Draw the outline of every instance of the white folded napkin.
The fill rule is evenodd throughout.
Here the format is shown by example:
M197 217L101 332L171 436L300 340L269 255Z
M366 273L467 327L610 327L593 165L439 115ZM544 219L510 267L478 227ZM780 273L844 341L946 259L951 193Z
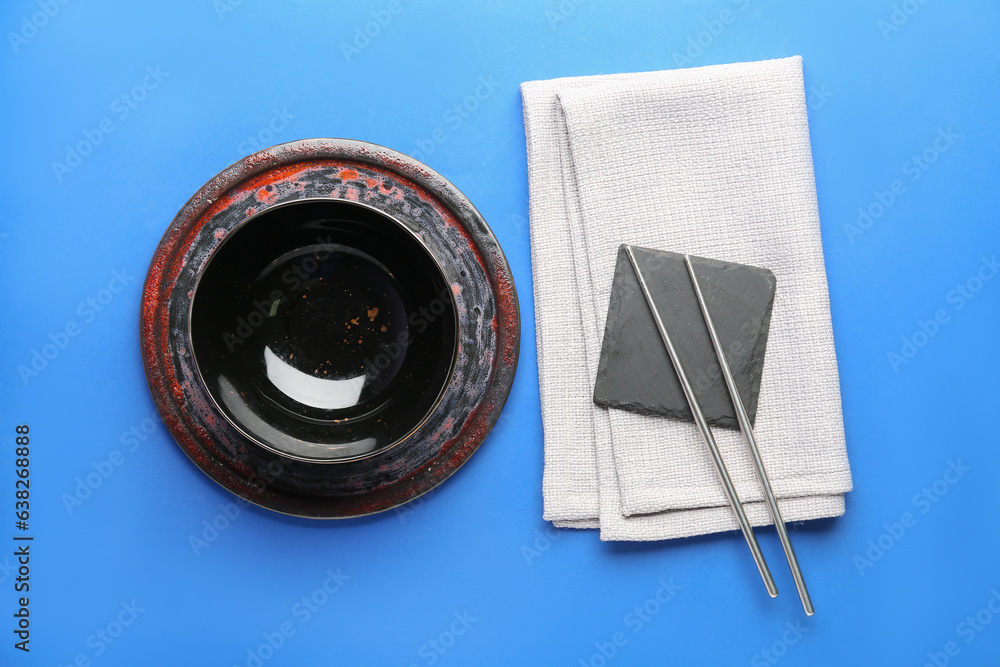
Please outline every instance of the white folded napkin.
M765 267L775 273L777 286L761 384L755 431L785 521L837 516L844 512L844 493L852 488L844 437L838 378L819 225L800 58L635 74L596 76L529 82L522 85L529 171L531 240L540 388L545 442L544 517L562 527L598 528L605 540L656 540L738 529L701 436L694 423L597 407L592 397L618 246L624 243ZM737 430L713 429L750 521L757 526L771 522L746 446Z

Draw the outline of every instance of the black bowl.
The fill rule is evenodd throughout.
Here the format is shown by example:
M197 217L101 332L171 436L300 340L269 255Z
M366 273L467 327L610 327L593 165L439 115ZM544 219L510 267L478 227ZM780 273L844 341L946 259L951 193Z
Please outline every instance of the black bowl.
M218 410L242 433L260 445L287 457L314 462L344 462L377 454L404 441L432 413L454 368L458 337L458 323L453 295L436 261L414 232L376 209L345 200L307 199L270 208L247 219L213 252L196 287L191 306L190 327L196 367Z

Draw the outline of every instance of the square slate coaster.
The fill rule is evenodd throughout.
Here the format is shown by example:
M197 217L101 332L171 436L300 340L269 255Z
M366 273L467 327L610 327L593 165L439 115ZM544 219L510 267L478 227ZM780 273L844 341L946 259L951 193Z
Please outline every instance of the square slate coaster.
M690 409L623 246L619 250L593 399L597 405L693 421ZM691 260L751 422L755 421L757 404L776 281L772 272L763 268L691 256ZM682 254L632 246L634 255L699 400L708 423L738 429L736 417Z

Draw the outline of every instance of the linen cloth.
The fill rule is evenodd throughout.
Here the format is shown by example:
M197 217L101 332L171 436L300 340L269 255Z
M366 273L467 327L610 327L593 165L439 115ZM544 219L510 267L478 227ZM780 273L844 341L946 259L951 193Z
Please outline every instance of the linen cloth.
M764 267L775 273L777 284L754 433L786 522L836 516L844 513L844 494L852 488L844 435L839 386L808 130L801 57L647 73L577 77L523 83L522 88L529 174L531 244L541 402L544 433L544 518L561 527L598 528L603 540L656 540L735 530L738 526L695 423L597 407L592 397L618 245L625 243ZM772 523L740 431L715 427L714 434L750 521L757 526Z

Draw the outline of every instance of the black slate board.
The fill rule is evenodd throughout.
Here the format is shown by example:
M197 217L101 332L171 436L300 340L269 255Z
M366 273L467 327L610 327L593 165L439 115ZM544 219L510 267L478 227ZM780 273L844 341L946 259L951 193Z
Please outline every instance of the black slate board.
M693 421L688 404L622 244L619 250L593 401L602 406ZM776 282L773 273L767 269L691 256L691 260L751 422L755 421L759 390ZM634 255L691 382L709 424L738 429L735 413L681 253L680 254L632 246Z

